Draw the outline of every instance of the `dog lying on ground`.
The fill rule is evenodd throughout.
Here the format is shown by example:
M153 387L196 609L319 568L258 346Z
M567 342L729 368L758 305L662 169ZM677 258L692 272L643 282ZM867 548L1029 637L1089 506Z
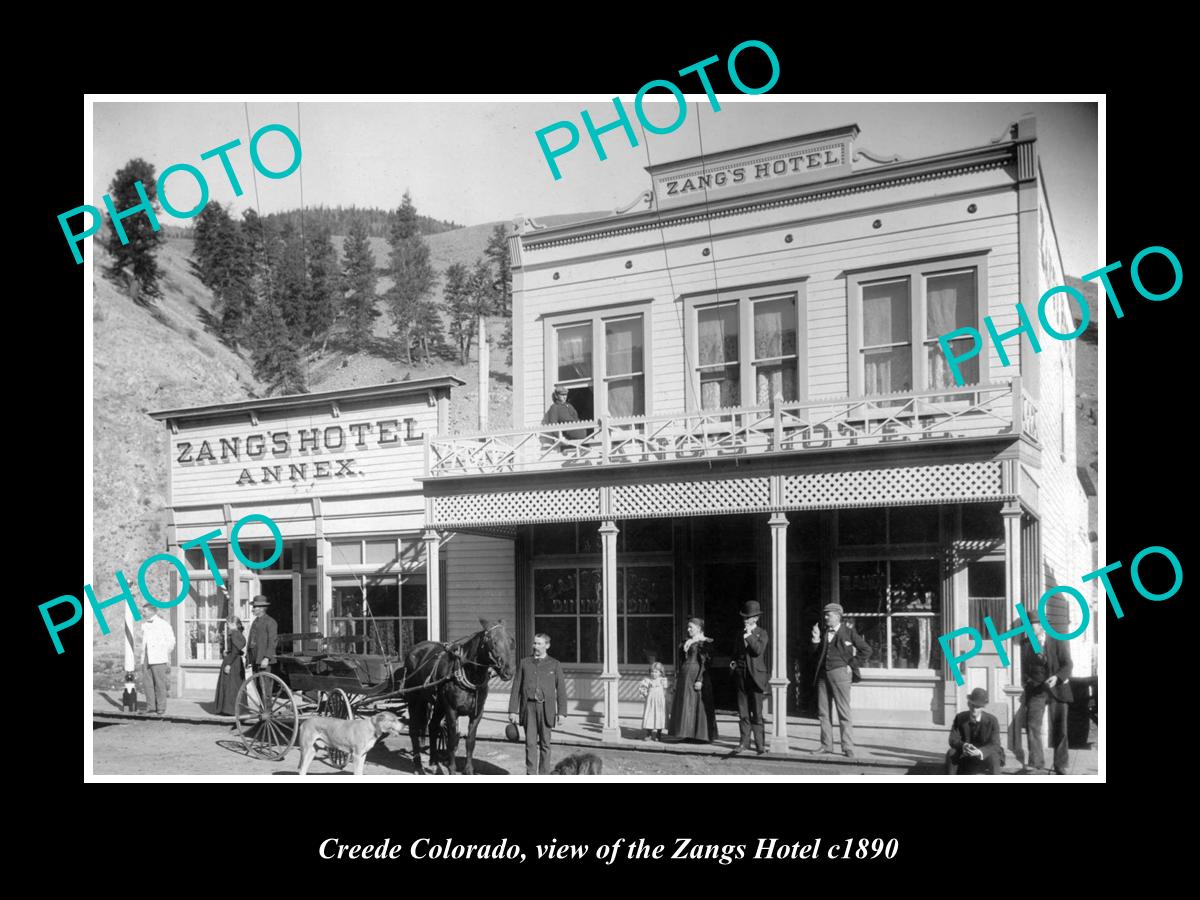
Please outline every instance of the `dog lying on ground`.
M593 753L578 753L564 758L555 765L551 773L553 775L602 775L603 760Z
M389 734L402 734L401 721L394 713L384 711L370 718L348 719L324 717L313 717L304 720L300 727L298 741L301 752L299 775L304 777L315 755L315 745L318 740L328 749L338 750L350 754L356 776L362 775L366 755L379 739Z

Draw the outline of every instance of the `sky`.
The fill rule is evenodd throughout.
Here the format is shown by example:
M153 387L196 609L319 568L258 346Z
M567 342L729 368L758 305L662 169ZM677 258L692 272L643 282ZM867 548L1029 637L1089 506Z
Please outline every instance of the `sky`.
M459 101L445 96L434 100L317 102L96 102L93 108L94 152L92 204L96 206L118 168L139 155L161 171L183 162L201 169L209 186L211 199L241 210L253 207L263 213L314 205L395 208L409 189L419 213L465 225L574 212L608 212L631 201L651 184L645 166L854 123L862 129L855 147L880 155L912 159L986 144L1003 133L1009 123L1032 113L1037 119L1038 146L1050 204L1067 274L1080 275L1105 264L1097 256L1097 104L1032 102L1006 99L992 102L784 102L778 97L719 96L719 112L702 95L691 96L683 126L668 136L643 133L634 117L632 97L623 97L639 144L631 148L621 128L602 136L608 159L597 159L579 114L587 109L598 128L616 118L611 98L595 96ZM300 136L303 163L295 173L279 180L255 175L248 154L249 136L265 124L285 124ZM537 130L565 120L573 122L582 134L579 146L557 159L563 177L555 181L534 135ZM291 148L282 133L268 133L258 146L265 167L282 171L292 160ZM183 211L199 202L199 189L193 177L183 170L167 181L172 206ZM242 144L228 153L245 193L236 198L218 159L200 160L200 154L236 139ZM678 112L674 101L645 104L649 121L666 126ZM565 130L547 136L552 148L566 140ZM164 214L163 224L189 224Z

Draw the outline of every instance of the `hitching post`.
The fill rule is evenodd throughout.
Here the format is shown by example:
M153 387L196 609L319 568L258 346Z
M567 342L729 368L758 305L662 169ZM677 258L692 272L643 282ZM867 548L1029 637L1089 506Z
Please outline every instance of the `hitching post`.
M125 678L122 705L123 710L131 712L137 712L137 693L134 679L135 659L132 612L127 602L124 606L124 666Z

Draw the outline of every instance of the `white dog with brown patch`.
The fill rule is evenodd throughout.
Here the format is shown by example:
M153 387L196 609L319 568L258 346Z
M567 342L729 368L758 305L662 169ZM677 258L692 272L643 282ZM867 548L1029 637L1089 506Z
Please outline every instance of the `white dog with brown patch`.
M401 734L401 721L394 713L384 711L377 714L369 719L361 718L353 720L327 717L314 717L304 720L299 731L298 745L301 750L299 775L304 777L315 754L315 745L318 740L328 749L341 751L350 754L354 767L354 776L362 775L366 755L379 739L389 734Z

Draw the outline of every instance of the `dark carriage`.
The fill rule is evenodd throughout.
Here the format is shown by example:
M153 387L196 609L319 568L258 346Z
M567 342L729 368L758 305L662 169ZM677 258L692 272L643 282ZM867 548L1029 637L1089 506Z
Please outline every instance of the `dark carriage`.
M323 638L320 633L277 635L280 646L313 641L323 650L309 653L278 652L268 672L256 672L246 679L237 697L236 725L248 754L264 759L281 760L295 744L302 718L315 715L346 718L386 711L395 712L408 725L406 713L411 704L415 728L410 728L416 772L421 773L420 740L429 722L431 762L437 750L439 736L444 737L452 769L457 735L457 716L469 716L465 773L471 773L475 731L486 699L488 674L494 670L506 681L513 677L513 647L502 620L492 623L480 619L481 631L454 642L423 641L410 648L405 659L384 654L331 652L335 648L362 640L354 637ZM348 762L348 754L327 748L328 762L341 769Z
M279 634L279 644L285 646L294 641L317 642L324 650L299 654L280 652L273 660L269 672L257 672L247 678L237 697L236 724L247 753L262 759L281 760L295 744L301 719L314 715L353 719L357 713L373 713L385 710L401 713L404 706L403 691L404 668L402 659L385 655L332 652L342 639L326 639L319 633ZM330 749L327 760L338 768L344 767L349 759L347 754Z

